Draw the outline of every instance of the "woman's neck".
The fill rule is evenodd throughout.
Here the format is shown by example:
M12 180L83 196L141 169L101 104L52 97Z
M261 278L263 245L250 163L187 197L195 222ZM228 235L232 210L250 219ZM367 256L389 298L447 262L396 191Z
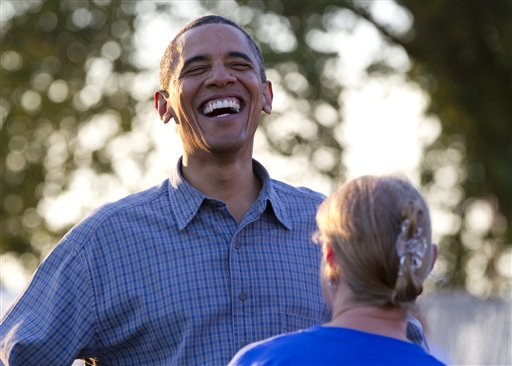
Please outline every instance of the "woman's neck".
M407 341L406 333L407 319L407 311L401 307L392 305L386 306L376 306L357 302L353 300L354 296L346 283L341 278L335 290L331 292L327 298L328 302L332 309L332 320L324 325L328 326L348 328L395 338Z
M331 321L325 324L325 326L348 328L381 335L403 340L408 341L406 336L407 314L405 310L396 306L375 306L359 304L352 304L341 308L333 309L333 316Z

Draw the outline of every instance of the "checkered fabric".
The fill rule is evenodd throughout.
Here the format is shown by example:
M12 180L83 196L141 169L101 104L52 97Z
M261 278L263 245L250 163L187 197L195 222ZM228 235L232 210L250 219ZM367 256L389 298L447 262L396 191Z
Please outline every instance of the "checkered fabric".
M280 333L305 328L329 320L330 313L322 298L319 285L320 248L310 240L315 229L314 215L323 195L304 188L296 188L271 179L266 170L254 160L254 171L263 183L261 193L239 225L228 211L224 203L206 196L185 182L179 172L180 161L172 177L160 185L103 207L74 227L61 241L39 267L26 291L6 314L0 326L0 355L4 363L12 365L70 365L75 358L94 357L99 365L225 365L241 346Z

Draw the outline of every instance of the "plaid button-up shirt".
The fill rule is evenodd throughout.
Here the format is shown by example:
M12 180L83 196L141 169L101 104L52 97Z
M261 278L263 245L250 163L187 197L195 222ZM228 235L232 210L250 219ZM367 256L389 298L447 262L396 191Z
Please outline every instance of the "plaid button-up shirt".
M0 325L1 359L15 365L70 365L75 358L94 357L99 365L225 365L241 346L276 334L308 327L328 320L330 315L321 295L319 280L320 247L312 243L311 238L316 228L314 220L316 209L324 196L304 188L296 188L271 179L263 167L254 160L254 171L264 185L259 196L239 225L229 213L224 203L208 197L191 187L180 175L178 166L172 177L160 185L103 207L74 227L62 240L39 267L25 293L8 312Z

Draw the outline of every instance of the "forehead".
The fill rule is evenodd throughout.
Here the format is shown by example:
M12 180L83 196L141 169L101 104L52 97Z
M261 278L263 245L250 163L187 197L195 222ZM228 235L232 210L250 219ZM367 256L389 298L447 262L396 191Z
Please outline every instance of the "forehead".
M230 52L242 52L246 54L254 61L254 56L251 51L247 38L240 30L230 25L224 24L206 24L189 30L181 35L177 41L177 50L182 61L199 55L209 56L218 55L223 55Z

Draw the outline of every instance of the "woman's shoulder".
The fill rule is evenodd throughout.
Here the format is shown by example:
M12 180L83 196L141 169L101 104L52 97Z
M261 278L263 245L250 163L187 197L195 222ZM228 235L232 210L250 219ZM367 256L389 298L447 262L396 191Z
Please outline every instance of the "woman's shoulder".
M442 364L415 344L373 334L345 328L315 326L307 329L272 337L262 341L253 343L240 350L229 365L233 366L264 365L340 365L345 364L370 365L393 365L406 363L412 365L426 365L437 366Z
M290 364L300 351L304 349L304 344L309 345L305 348L313 347L308 340L312 333L316 332L320 329L319 325L302 330L278 335L256 342L250 344L241 349L230 362L228 366L233 366L252 365L256 364L260 365L275 364Z

